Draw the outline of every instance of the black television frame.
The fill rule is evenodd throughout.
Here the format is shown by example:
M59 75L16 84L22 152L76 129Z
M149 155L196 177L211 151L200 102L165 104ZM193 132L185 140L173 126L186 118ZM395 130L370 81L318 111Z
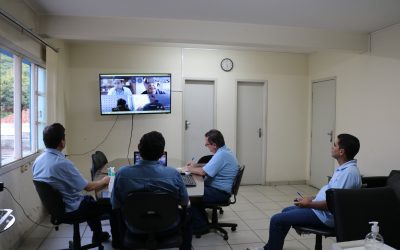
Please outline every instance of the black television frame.
M100 102L99 110L101 116L116 115L125 115L148 114L170 114L172 111L172 73L99 73L99 79L98 83L99 93L99 104ZM108 111L104 112L103 109L102 97L105 91L102 86L102 79L107 78L107 75L111 79L118 77L121 78L126 78L126 79L134 77L144 78L149 77L169 77L169 92L167 93L169 97L168 102L167 109L163 110L154 110L139 111L135 110L125 111ZM135 93L132 95L145 95L143 94L139 94ZM161 96L163 94L156 94Z

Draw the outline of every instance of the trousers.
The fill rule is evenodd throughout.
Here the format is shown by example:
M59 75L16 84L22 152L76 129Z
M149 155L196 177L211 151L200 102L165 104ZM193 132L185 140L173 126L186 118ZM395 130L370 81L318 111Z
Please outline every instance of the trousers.
M192 209L192 225L193 231L196 231L200 229L208 224L208 217L204 207L203 204L207 203L209 204L216 203L216 204L227 201L232 196L228 193L218 189L212 188L214 187L204 186L204 194L202 200L198 202L192 204L191 211Z
M267 243L264 247L264 249L269 250L282 250L283 248L285 238L289 231L292 226L309 226L323 228L327 228L327 226L322 222L320 220L310 208L302 208L295 206L291 206L283 209L281 213L273 215L270 221L269 235L269 239Z

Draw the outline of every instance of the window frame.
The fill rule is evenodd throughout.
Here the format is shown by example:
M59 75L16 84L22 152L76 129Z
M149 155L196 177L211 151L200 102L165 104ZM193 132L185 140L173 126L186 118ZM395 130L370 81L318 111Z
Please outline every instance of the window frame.
M0 53L8 55L12 54L14 73L14 103L13 101L14 109L13 113L14 115L14 158L11 162L3 163L0 162L0 175L8 172L20 167L25 166L34 160L39 154L41 150L39 147L38 115L39 110L38 107L38 95L44 96L48 93L38 93L38 89L39 79L38 80L39 69L44 70L45 77L47 72L46 67L42 64L27 56L4 47L0 45ZM18 114L22 114L22 86L23 82L22 77L23 72L22 68L24 63L27 63L28 60L30 64L30 86L30 119L29 121L31 141L30 140L31 148L31 152L24 156L23 152L22 131L22 115L15 115ZM43 89L47 90L47 82L45 78L43 84L45 85ZM47 105L40 111L47 113Z

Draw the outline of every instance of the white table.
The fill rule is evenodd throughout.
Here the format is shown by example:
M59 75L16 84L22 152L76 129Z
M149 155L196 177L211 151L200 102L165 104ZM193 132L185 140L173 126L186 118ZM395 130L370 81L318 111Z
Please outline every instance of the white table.
M364 240L358 240L354 241L349 241L345 242L335 243L332 245L332 250L366 250L366 248L364 246ZM395 250L395 249L385 244L384 243L384 248L380 249L383 250Z
M107 163L101 170L96 173L95 179L98 179L105 175L107 175L107 168L110 167L115 167L117 171L119 167L130 165L133 165L133 161L132 158L130 164L127 158L117 158ZM196 182L196 186L194 187L187 187L187 191L190 198L194 198L203 196L204 192L204 181L202 176L194 175L193 174L193 178L194 178ZM174 167L179 168L177 167L182 167L184 164L181 160L173 159L168 158L168 165ZM105 189L96 192L96 197L99 198L106 198L107 194L101 192L109 192Z

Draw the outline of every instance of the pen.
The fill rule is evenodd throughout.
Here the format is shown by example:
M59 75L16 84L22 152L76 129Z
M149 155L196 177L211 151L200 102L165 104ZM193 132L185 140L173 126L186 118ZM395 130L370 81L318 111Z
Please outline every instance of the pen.
M299 195L302 199L303 197L300 192L297 192L298 196Z

